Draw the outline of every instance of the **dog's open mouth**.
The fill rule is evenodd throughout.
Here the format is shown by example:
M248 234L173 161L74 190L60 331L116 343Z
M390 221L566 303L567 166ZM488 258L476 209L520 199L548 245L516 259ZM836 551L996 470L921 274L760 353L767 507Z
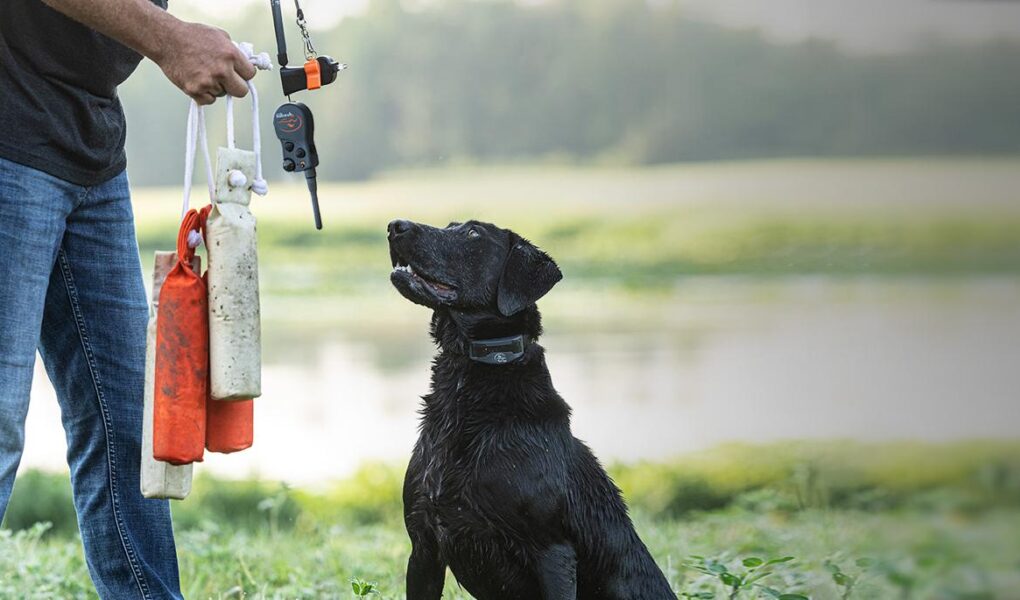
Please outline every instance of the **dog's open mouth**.
M410 264L402 262L398 260L392 270L395 275L399 274L409 278L410 282L429 291L438 299L448 301L455 299L457 295L455 288L449 285L441 283L422 274L414 269Z

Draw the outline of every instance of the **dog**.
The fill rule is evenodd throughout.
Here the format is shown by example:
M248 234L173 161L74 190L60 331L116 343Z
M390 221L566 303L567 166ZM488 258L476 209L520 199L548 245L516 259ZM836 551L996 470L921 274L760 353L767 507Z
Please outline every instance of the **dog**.
M555 390L538 339L542 331L538 302L563 276L551 257L514 232L481 222L453 223L443 229L397 219L387 226L392 267L391 283L407 299L432 310L431 333L439 350L432 367L431 393L423 397L420 434L409 463L403 489L404 520L412 545L406 576L408 600L440 600L448 566L461 586L478 600L677 600L669 584L634 529L620 492L587 446L572 436L570 425L571 409Z

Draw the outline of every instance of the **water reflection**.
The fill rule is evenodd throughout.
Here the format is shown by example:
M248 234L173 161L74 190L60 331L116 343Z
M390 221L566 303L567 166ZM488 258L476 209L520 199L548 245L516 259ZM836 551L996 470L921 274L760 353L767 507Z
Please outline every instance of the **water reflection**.
M793 438L919 439L944 440L971 437L1014 437L1020 429L1020 282L1009 279L931 281L811 279L750 281L709 278L688 281L654 304L650 319L629 321L625 304L619 318L580 315L557 308L547 314L545 344L556 387L574 408L574 430L606 460L656 459L733 440L754 442ZM257 404L256 446L237 456L213 456L200 468L232 476L255 474L302 484L314 484L344 476L366 460L405 461L416 436L418 397L427 391L432 346L427 337L427 313L416 311L418 326L395 328L384 333L341 327L296 332L267 322L264 398ZM25 465L62 469L65 446L55 399L40 365L30 413Z

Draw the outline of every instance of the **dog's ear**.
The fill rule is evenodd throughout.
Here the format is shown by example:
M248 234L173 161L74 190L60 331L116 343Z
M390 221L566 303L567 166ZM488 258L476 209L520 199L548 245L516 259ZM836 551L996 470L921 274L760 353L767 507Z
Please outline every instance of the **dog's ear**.
M550 291L554 285L562 279L562 273L551 257L523 238L511 233L510 240L511 246L498 287L497 296L497 306L501 314L508 316L514 315L534 303Z

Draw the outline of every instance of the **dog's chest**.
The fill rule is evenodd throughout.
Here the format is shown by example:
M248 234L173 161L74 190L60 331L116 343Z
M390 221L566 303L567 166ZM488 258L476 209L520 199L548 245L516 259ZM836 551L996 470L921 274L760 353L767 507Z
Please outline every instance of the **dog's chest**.
M504 487L505 479L496 475L505 471L502 465L507 461L507 455L500 456L498 445L487 442L499 439L500 434L494 431L477 431L472 434L472 439L465 439L461 432L443 432L438 436L426 429L423 433L419 448L421 460L414 487L416 509L425 516L424 520L435 533L440 542L468 539L476 540L480 531L495 530L495 523L504 522L518 509L519 499L510 498Z
M550 472L556 469L542 469L534 463L536 453L544 454L541 443L534 443L523 433L502 426L473 434L486 440L485 445L454 443L463 441L454 436L433 438L425 427L413 465L417 470L413 483L413 500L416 514L409 527L425 527L438 544L440 554L459 582L476 598L539 598L533 573L529 571L532 531L548 532L556 504L547 501L555 496L545 484L532 489L538 472Z
M524 568L526 549L513 535L507 535L506 523L514 519L520 505L516 501L498 502L499 493L494 493L484 473L476 465L468 465L457 457L448 457L445 463L433 462L430 470L422 474L417 505L423 518L421 523L430 530L436 541L441 555L461 584L477 598L526 598L537 597L530 577Z
M563 494L565 471L562 439L535 426L517 427L504 423L487 427L440 430L424 425L411 469L415 508L428 516L427 520L441 537L450 537L464 530L476 536L479 529L497 529L526 520L543 520L559 507L555 501Z
M431 443L422 448L423 466L417 484L418 500L419 506L429 517L428 521L443 534L450 534L462 520L475 520L481 510L481 503L477 497L480 465L478 459L455 444Z
M522 529L534 523L545 523L557 506L554 501L565 488L563 481L565 439L569 438L568 422L537 420L520 411L528 402L518 397L527 386L503 384L495 390L492 383L451 371L434 380L433 392L427 397L421 432L409 472L413 510L420 517L419 524L431 529L438 541L452 552L469 551L473 548L490 555L498 550L488 547L490 542L502 545L506 551L507 529Z

